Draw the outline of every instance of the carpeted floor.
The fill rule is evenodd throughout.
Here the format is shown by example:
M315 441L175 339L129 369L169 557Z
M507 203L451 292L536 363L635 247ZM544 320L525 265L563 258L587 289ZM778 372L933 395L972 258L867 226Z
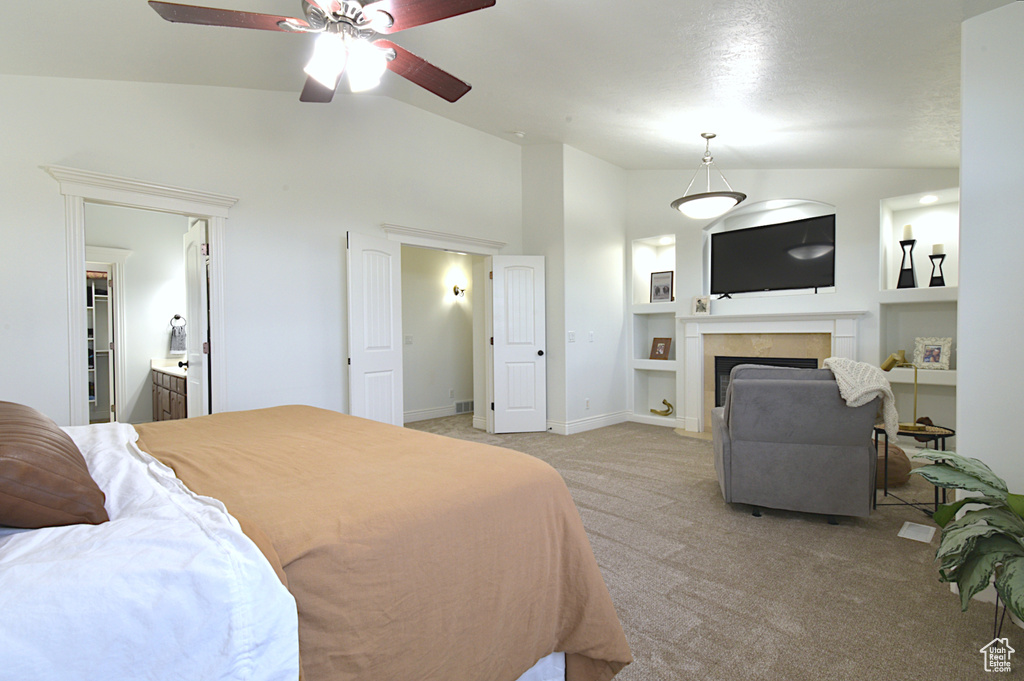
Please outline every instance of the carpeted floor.
M965 614L947 585L940 583L933 559L939 533L929 545L896 536L905 521L932 525L923 513L907 506L881 506L867 519L841 518L838 526L827 525L825 517L764 509L762 518L751 517L749 507L725 505L714 473L711 442L677 435L672 429L627 423L566 437L544 433L492 435L473 429L470 414L409 424L411 428L508 447L544 459L561 473L574 497L636 660L615 678L622 681L664 681L690 679L705 681L900 680L942 681L986 678L980 648L991 640L994 606L976 601ZM1007 621L1002 632L1023 657L1004 678L1024 678L1024 632ZM911 483L894 491L906 498L932 500L932 487L914 475Z

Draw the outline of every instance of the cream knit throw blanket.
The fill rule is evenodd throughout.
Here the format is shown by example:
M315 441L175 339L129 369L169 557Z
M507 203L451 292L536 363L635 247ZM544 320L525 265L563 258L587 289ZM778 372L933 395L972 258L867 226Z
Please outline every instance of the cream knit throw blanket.
M879 396L882 400L882 412L885 431L890 442L896 442L898 429L898 416L890 384L879 367L866 363L838 357L831 357L824 360L823 366L831 370L837 382L841 395L849 406L854 407L864 405Z

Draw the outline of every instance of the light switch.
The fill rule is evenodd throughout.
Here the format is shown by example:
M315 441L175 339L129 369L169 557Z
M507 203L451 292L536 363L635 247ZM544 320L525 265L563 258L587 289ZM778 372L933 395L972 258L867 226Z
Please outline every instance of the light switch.
M576 339L574 331L569 331L568 334L568 342L570 343L574 343Z
M405 335L404 339L405 345L412 345L413 343L413 339L412 335Z

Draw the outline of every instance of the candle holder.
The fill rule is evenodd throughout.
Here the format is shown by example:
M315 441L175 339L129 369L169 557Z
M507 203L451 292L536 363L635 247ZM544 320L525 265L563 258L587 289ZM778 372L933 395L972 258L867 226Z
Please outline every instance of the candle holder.
M932 287L941 287L945 285L942 270L942 264L945 258L945 254L934 254L929 256L932 263L932 269L929 286Z
M917 284L916 277L913 266L913 248L917 240L913 239L899 241L902 251L902 259L897 284L897 288L916 288Z

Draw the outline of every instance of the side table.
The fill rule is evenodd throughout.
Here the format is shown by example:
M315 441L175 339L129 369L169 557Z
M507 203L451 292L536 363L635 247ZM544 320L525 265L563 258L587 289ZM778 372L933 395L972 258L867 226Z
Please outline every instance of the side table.
M898 501L878 503L876 489L873 501L873 508L882 505L910 505L930 516L937 510L939 504L946 503L946 488L941 488L941 502L940 501L940 487L935 487L934 507L929 511L924 503L904 500L888 491L888 437L883 424L876 424L874 428L874 445L877 454L879 435L883 437L884 452L883 497L892 497ZM947 438L955 436L955 430L943 427L930 425L924 427L924 430L909 430L899 429L898 434L902 436L909 436L922 439L933 444L940 451L945 451Z

